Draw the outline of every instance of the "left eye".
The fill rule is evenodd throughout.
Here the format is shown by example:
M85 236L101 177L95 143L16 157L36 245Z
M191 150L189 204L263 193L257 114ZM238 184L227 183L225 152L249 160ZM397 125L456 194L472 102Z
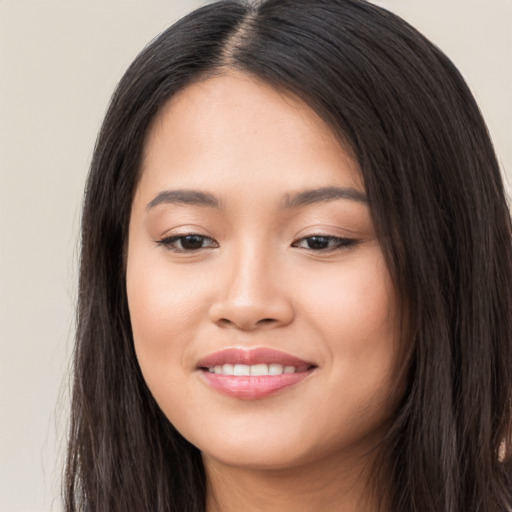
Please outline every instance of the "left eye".
M193 234L189 234L187 235L183 235L171 236L158 241L158 244L175 251L180 252L188 252L195 251L206 248L214 248L219 246L212 238L203 235Z
M313 236L305 237L293 243L292 246L306 249L314 251L327 251L346 248L356 243L356 240L331 236L319 235L315 235Z

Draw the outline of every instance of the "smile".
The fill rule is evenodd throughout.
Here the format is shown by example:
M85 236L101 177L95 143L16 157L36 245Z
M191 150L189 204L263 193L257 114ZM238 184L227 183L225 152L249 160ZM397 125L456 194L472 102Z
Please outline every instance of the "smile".
M296 372L299 370L294 366L284 366L280 364L257 364L253 365L235 364L225 364L223 365L216 365L208 368L208 372L222 375L245 376L255 376L272 375L291 374Z
M205 383L216 391L234 398L246 400L253 400L265 398L300 382L310 375L315 370L316 365L282 352L267 348L245 349L232 348L217 352L201 360L198 364L199 375Z

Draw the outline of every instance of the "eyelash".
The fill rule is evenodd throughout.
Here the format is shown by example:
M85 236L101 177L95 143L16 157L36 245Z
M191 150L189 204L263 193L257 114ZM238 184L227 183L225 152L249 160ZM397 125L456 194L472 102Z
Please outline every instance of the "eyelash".
M179 253L194 253L204 249L211 249L219 246L215 240L207 236L190 232L189 234L170 236L157 241L157 245L162 246L171 251ZM299 239L292 243L292 247L300 248L299 244L303 242L316 240L314 241L318 243L327 242L328 246L323 248L301 247L312 252L323 253L333 252L346 249L358 243L356 239L345 238L328 235L314 234ZM183 247L183 241L187 239L195 239L203 242L208 241L211 245L187 249ZM182 247L177 247L178 243Z
M157 244L163 246L167 249L175 252L188 253L196 252L202 249L206 249L215 248L219 245L211 238L204 235L193 233L178 235L167 237L157 241ZM213 245L206 247L202 247L191 249L186 249L182 247L176 247L176 244L180 242L182 243L186 238L194 238L203 240L207 240L213 243Z
M334 251L346 249L356 244L357 240L353 239L333 236L327 235L315 234L317 235L311 235L302 238L292 243L292 247L298 247L301 242L314 240L321 243L326 241L328 244L332 244L330 247L314 249L310 247L304 247L304 249L309 250L315 252L334 252Z

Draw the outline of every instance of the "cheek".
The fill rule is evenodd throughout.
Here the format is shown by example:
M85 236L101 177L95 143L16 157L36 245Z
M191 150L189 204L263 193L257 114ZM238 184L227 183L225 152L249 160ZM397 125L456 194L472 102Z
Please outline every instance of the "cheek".
M310 299L306 310L311 324L317 328L326 349L326 363L329 368L329 378L326 387L333 391L332 411L340 410L338 416L350 422L357 417L356 411L364 412L365 417L370 410L372 421L379 422L380 415L389 413L387 402L394 396L393 377L399 346L395 290L383 259L380 249L342 269L324 269L329 274L310 279L302 294ZM352 414L342 414L350 409Z
M188 279L185 271L171 272L172 267L154 256L155 250L139 250L135 248L128 255L126 283L129 309L135 348L138 360L146 380L150 386L155 379L168 378L170 374L181 370L188 349L195 338L195 334L205 313L202 309L204 304L205 284Z
M360 353L379 346L390 348L396 336L396 299L393 285L379 249L379 251L370 252L360 259L342 268L325 268L308 279L302 293L303 299L308 301L307 310L316 324L324 331L326 340L333 340L331 347Z

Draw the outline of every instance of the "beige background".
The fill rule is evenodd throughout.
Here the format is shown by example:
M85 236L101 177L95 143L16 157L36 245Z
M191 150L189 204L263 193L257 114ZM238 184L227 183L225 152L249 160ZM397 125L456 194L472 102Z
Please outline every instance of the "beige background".
M0 512L59 510L58 485L66 419L68 363L72 348L73 316L78 255L78 230L81 194L97 131L113 88L128 64L147 42L185 12L205 2L198 0L160 1L44 1L0 0ZM512 171L512 0L383 0L378 2L403 16L435 42L454 60L468 81L486 117L504 170Z

